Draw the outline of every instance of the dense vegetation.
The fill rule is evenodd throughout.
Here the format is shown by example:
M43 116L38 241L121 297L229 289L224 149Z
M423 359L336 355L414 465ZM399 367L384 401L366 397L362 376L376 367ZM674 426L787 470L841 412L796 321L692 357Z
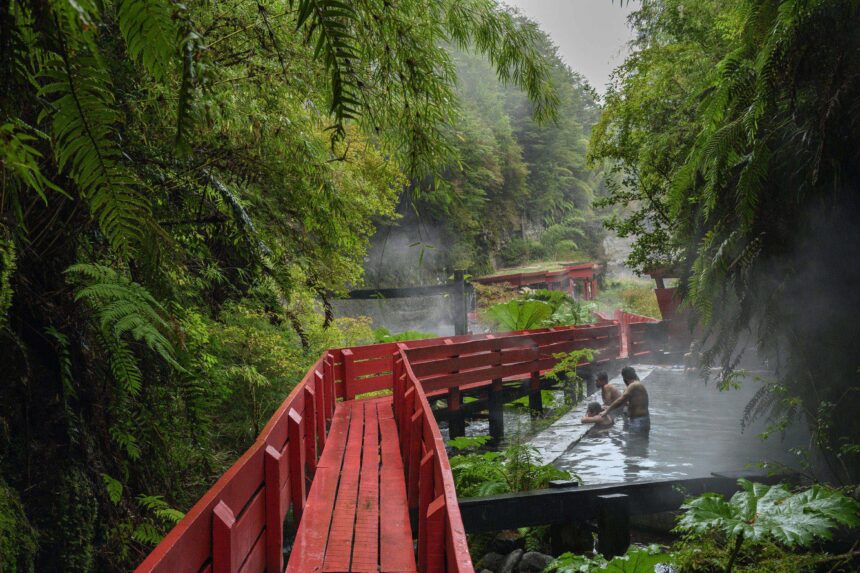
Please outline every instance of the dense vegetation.
M637 238L629 263L641 271L658 266L676 267L681 276L679 290L705 337L705 363L719 365L722 382L732 383L745 350L769 364L778 377L765 385L748 408L747 417L773 412L778 428L801 416L812 427L815 445L823 450L831 476L856 481L860 473L860 436L857 328L860 318L860 277L855 264L860 243L856 222L860 209L860 4L840 0L645 0L631 20L637 33L633 53L616 72L603 115L591 138L591 160L610 163L615 185L605 203L618 209L610 225L622 235Z
M603 192L602 172L586 165L586 144L593 124L597 121L600 111L596 94L583 78L561 61L551 40L538 30L537 50L548 63L550 80L557 96L556 121L547 123L536 120L536 104L519 87L502 83L488 60L474 51L453 49L453 61L457 71L457 95L462 103L455 122L445 134L456 156L434 180L415 185L402 199L398 209L404 218L380 229L368 267L368 281L374 284L411 284L449 276L455 270L465 270L473 274L484 274L499 266L514 266L530 260L593 260L602 256L603 227L592 209L593 198ZM405 251L405 256L391 258L400 251ZM385 259L397 262L385 265Z
M482 53L499 79L528 93L536 120L554 118L559 99L535 27L508 14L490 0L345 3L315 0L243 1L175 3L165 0L15 0L0 4L0 330L3 366L0 404L0 570L116 571L132 567L248 444L321 348L373 340L366 320L331 320L325 294L361 280L366 245L377 221L392 217L404 185L438 174L457 157L448 135L457 113L455 63L444 46Z

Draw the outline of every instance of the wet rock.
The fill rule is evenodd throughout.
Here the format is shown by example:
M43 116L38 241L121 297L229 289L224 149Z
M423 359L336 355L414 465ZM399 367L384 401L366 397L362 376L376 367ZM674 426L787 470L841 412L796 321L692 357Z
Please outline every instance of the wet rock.
M491 552L484 555L477 564L477 568L483 568L484 570L488 570L494 573L498 571L505 559L505 555L499 553Z
M492 552L499 553L504 555L508 554L517 549L524 549L525 545L525 540L519 532L515 531L503 531L498 533L491 543L489 545L488 549Z
M516 549L507 555L497 573L513 573L517 571L517 567L523 555L523 549Z
M523 555L518 565L518 571L522 573L540 573L551 563L555 560L554 557L538 552L526 552Z

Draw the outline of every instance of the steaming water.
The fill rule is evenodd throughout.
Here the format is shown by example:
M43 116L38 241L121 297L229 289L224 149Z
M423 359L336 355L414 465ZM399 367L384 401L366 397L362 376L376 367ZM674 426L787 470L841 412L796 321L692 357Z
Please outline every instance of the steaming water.
M332 301L336 316L361 317L369 317L374 328L383 327L394 333L415 330L434 333L439 336L450 336L454 334L454 322L451 313L451 305L446 296L435 296L433 297L374 300L336 300Z
M643 479L666 479L706 475L711 472L743 470L760 461L776 462L796 466L796 458L787 450L804 444L805 430L798 424L789 429L783 441L777 436L765 441L757 436L766 427L764 422L756 422L743 431L740 423L745 406L756 390L755 382L747 382L742 389L720 392L713 383L707 385L699 378L685 375L681 369L659 367L643 378L650 400L651 432L646 436L627 432L620 418L609 431L600 432L590 431L580 438L571 432L568 447L551 462L556 466L576 473L587 483L607 483ZM554 440L564 440L563 436L556 434Z

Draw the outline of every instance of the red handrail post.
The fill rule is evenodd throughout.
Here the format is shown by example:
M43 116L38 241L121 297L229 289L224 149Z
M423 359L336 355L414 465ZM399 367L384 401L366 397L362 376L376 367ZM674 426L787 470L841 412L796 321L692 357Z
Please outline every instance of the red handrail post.
M238 569L239 565L236 547L236 539L233 533L236 522L235 514L222 499L213 510L212 533L212 557L213 573L235 573Z
M289 469L293 510L296 520L299 521L303 512L305 497L305 449L303 445L303 432L302 416L292 409L288 415L288 435L289 439L288 452Z
M406 466L408 469L408 456L409 450L411 425L409 423L415 408L415 386L411 386L404 392L403 411L399 422L401 454Z
M426 560L426 565L421 573L444 573L446 566L446 544L444 532L445 526L446 510L445 497L444 494L436 498L428 507L426 518L427 535Z
M342 382L343 388L343 396L344 400L349 400L355 397L352 388L354 385L355 380L354 373L354 353L349 349L344 349L342 352L343 367L344 375Z
M305 392L304 401L304 414L302 418L304 427L305 460L308 468L312 476L316 469L317 452L316 435L314 428L316 422L315 409L316 398L314 389L307 384L304 391Z
M334 365L334 359L332 354L328 353L324 361L323 368L323 377L325 388L325 417L327 422L330 423L334 412L336 399Z
M423 428L423 410L417 409L411 418L411 426L407 472L407 498L409 507L413 508L417 507L418 499L419 477L419 468L422 451L421 452Z
M418 533L418 557L419 569L426 572L427 546L427 511L429 506L433 499L435 486L434 481L434 459L435 455L433 450L428 450L421 460L419 468Z
M273 446L267 446L264 455L265 491L266 517L266 555L267 571L283 571L283 523L281 517L281 497L280 493L283 480L280 461L282 456Z
M316 424L316 434L319 441L320 451L324 448L326 440L326 425L325 402L325 396L326 392L323 374L318 371L314 371L314 384L316 401L315 402Z

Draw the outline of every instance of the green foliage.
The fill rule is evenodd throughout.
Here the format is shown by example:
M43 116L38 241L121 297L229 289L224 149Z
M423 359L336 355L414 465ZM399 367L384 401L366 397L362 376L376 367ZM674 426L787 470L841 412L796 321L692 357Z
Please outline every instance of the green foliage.
M557 353L552 356L558 361L549 372L545 374L546 378L555 380L567 385L573 389L572 393L574 402L578 402L584 398L586 389L584 381L577 373L577 369L580 364L589 363L593 361L596 353L593 349L576 349L566 353Z
M409 330L394 334L391 334L389 330L383 327L373 329L373 336L374 342L378 343L397 342L402 341L423 339L436 337L436 333L418 331L414 330Z
M618 281L605 285L605 289L599 290L596 302L599 307L609 310L621 309L630 313L656 318L661 318L661 314L653 286L650 281L646 282L638 281Z
M139 542L153 546L159 543L167 532L183 518L185 514L173 508L163 500L162 496L154 496L140 495L137 500L139 505L149 513L148 517L137 525L132 535Z
M530 301L514 300L509 302L495 305L487 310L487 316L496 326L501 331L515 331L538 328L552 315L553 309L550 304L540 301Z
M169 364L179 367L174 358L175 350L167 337L171 329L167 322L163 317L164 309L144 287L132 281L112 268L94 264L78 264L70 267L65 272L81 285L75 295L75 301L84 301L91 306L96 315L102 335L107 339L118 342L127 336L133 340L144 344ZM135 394L140 391L139 380L129 381L130 391Z
M619 234L637 238L630 262L641 272L660 265L674 267L680 274L679 292L701 327L704 365L720 365L720 376L729 376L748 347L780 374L777 386L785 391L760 394L752 411L769 412L777 424L804 417L831 473L848 483L860 476L860 456L841 449L858 434L856 370L853 329L858 320L857 275L844 272L844 261L856 258L858 197L842 191L858 187L858 108L848 103L860 98L860 59L856 58L860 9L856 3L827 0L736 0L732 1L656 0L644 2L631 20L637 32L633 53L617 71L607 98L607 110L592 136L591 159L610 162L615 186L605 204L615 207L608 222Z
M499 266L509 266L547 258L596 258L602 256L602 229L592 216L591 199L602 191L600 170L590 169L585 163L585 147L589 131L599 115L597 96L587 83L561 60L551 39L522 16L515 16L515 26L534 32L538 51L547 64L549 79L558 97L556 118L551 122L536 121L542 106L527 98L527 91L504 84L490 60L456 45L450 48L458 79L456 95L461 103L456 118L447 134L453 156L441 177L412 192L410 205L402 205L406 214L397 231L409 236L411 241L427 241L420 229L427 226L438 230L437 253L426 280L448 275L452 269L463 269L477 275L487 274ZM394 270L382 269L370 278L387 283ZM381 232L378 242L385 243L389 234Z
M483 496L524 491L546 487L551 480L572 479L571 473L556 468L550 464L542 465L536 463L538 459L537 451L532 447L520 444L513 444L501 452L468 453L451 456L450 461L458 495L467 496ZM479 442L459 444L464 448L477 447Z
M615 573L653 573L660 564L666 565L674 563L673 555L665 553L661 547L652 545L645 548L633 546L624 555L616 557L608 561L599 554L592 558L586 556L564 553L545 569L545 573L594 573L598 572Z
M187 509L251 442L276 407L323 350L373 340L368 321L334 319L326 297L362 280L367 243L380 222L391 221L408 176L434 178L455 160L449 135L457 113L456 72L446 44L485 55L503 81L522 89L535 101L534 120L552 119L558 102L537 30L490 0L353 4L326 0L255 2L179 3L166 0L11 0L0 9L0 295L0 347L4 348L0 404L0 427L8 438L0 449L0 471L20 496L38 531L37 568L47 570L129 570L175 521L170 508Z
M829 539L834 528L840 525L856 526L859 522L860 503L836 491L817 485L798 493L792 493L782 485L768 486L742 479L738 481L742 489L727 502L719 494L705 494L686 503L682 508L686 511L678 523L678 529L700 535L716 531L720 531L733 546L725 567L726 573L730 573L744 542L755 543L773 541L788 547L807 547L817 538Z
M467 436L459 436L459 437L448 440L447 445L459 451L476 449L488 443L491 439L489 436L475 436L471 437Z

